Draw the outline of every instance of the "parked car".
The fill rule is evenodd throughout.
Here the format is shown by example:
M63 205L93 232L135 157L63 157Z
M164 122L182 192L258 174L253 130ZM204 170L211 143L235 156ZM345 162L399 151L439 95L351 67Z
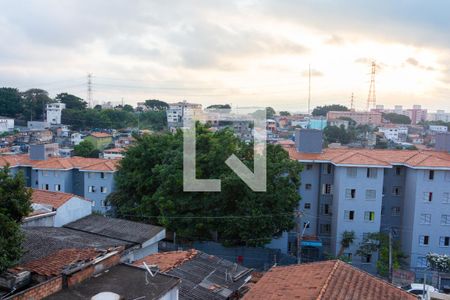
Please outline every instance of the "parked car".
M408 292L417 296L418 296L419 299L425 300L430 298L428 297L430 292L439 292L439 290L430 285L428 285L421 283L412 283L409 285L404 286L401 288ZM425 294L424 292L425 289Z

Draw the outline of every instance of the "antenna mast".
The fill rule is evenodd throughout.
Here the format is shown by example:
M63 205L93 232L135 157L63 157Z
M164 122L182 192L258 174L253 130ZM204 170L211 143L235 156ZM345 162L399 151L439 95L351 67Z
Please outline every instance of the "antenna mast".
M87 89L88 107L91 108L92 108L93 103L92 94L92 74L90 73L88 73L87 78Z
M376 69L376 65L375 61L372 61L371 70L371 78L369 92L367 103L367 111L369 111L371 107L375 107L376 103L375 83Z
M352 111L354 108L354 93L352 93L351 96L351 100L350 107Z

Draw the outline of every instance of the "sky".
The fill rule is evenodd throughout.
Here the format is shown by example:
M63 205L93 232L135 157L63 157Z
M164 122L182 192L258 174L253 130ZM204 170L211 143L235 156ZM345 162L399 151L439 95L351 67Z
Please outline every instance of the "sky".
M68 92L87 99L87 74L92 73L93 100L96 105L108 101L131 104L148 99L159 99L169 102L184 100L205 105L228 103L236 107L252 106L257 107L272 106L277 110L306 111L309 85L308 70L311 69L311 107L336 103L349 106L352 92L356 109L365 109L369 91L371 62L376 61L376 102L387 107L421 105L432 111L443 109L450 111L450 2L445 0L380 0L376 1L336 0L308 0L296 1L242 0L175 1L101 0L80 1L74 0L0 0L0 86L16 87L22 90L35 87L45 89L53 96L61 92Z

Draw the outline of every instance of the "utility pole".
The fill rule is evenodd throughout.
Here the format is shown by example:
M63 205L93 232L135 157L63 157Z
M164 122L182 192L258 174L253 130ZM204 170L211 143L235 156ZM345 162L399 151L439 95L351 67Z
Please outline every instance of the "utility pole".
M392 253L392 228L389 228L389 282L392 283L393 277L393 270Z
M350 107L352 111L354 108L354 93L352 93L351 96L351 100Z
M296 212L296 245L297 243L296 252L297 260L297 264L301 264L301 242L303 238L304 233L307 227L310 223L308 220L303 227L302 231L300 233L300 227L302 212L298 210Z
M92 95L92 74L90 73L88 73L87 77L87 92L88 104L89 108L92 108L93 106L92 100L93 102Z
M308 75L308 114L310 114L310 110L311 96L311 68L309 64Z

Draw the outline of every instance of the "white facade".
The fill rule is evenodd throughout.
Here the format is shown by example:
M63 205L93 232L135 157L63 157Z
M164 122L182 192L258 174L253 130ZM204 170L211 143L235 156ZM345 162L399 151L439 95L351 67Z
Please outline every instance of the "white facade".
M191 120L195 117L201 116L203 112L201 104L194 104L184 101L178 103L170 104L168 109L166 111L167 120L169 129L173 130L175 128L179 128L183 126L184 120Z
M14 119L10 118L2 117L0 117L0 133L13 130L14 128Z
M430 125L429 128L431 131L438 132L446 132L448 131L448 127L447 126L439 125Z
M408 133L408 128L403 126L400 127L381 127L379 128L379 132L382 132L384 135L386 139L396 142L398 142L400 138L398 137L402 135L406 136Z
M71 134L71 141L72 145L77 145L83 141L83 137L80 133L76 132Z
M66 107L64 103L50 103L52 104L47 104L46 110L47 122L48 124L53 125L57 125L61 124L61 120L62 110Z

